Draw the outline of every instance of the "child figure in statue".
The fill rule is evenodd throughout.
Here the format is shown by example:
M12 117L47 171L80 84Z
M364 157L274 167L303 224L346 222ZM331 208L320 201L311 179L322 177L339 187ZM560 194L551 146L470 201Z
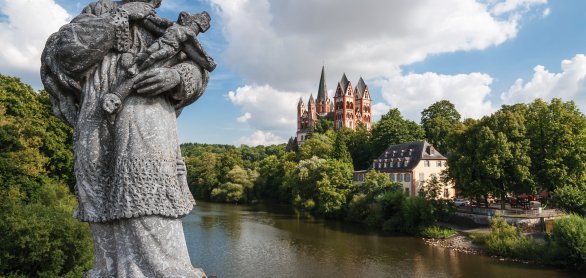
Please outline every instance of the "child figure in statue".
M111 93L105 94L102 100L102 107L105 112L112 114L116 113L126 98L131 92L139 76L138 73L156 64L163 64L161 66L173 66L173 57L182 51L180 55L186 55L188 58L197 63L209 72L213 71L216 65L212 58L208 56L197 39L198 33L205 33L209 28L211 19L208 13L204 12L196 14L190 14L186 12L181 12L176 24L169 22L166 23L171 26L166 29L162 35L158 40L148 47L147 51L136 55L129 53L122 54L119 62L121 67L124 71L124 75L119 81L117 86ZM150 20L145 22L157 21L164 24L166 20L161 18L151 17ZM162 31L153 25L151 25L151 30L157 33ZM178 60L185 60L181 58Z

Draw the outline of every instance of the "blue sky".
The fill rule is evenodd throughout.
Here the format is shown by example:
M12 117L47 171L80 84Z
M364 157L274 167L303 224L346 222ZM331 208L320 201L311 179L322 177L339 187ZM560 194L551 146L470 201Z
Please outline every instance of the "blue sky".
M205 9L212 15L212 28L200 37L201 42L218 64L204 96L185 110L178 120L181 142L191 142L256 145L282 143L295 133L296 102L301 96L306 102L311 93L316 94L321 66L325 64L327 85L330 95L344 72L354 84L362 75L373 93L375 120L395 106L408 118L418 122L421 110L438 100L445 99L452 101L464 116L476 118L489 114L504 104L529 102L538 97L550 100L553 96L575 101L583 112L586 108L586 48L586 0L416 0L410 1L264 0L163 0L163 5L158 11L159 15L175 20L180 11L197 12ZM41 89L38 73L40 51L47 37L79 12L90 1L68 0L0 0L0 66L0 73L17 76L37 89ZM36 15L32 20L27 10Z

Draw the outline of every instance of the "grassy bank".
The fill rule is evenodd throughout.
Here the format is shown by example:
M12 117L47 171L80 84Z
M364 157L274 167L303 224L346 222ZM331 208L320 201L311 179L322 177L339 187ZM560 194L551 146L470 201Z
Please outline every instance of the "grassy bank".
M494 218L491 224L491 231L489 234L477 233L472 233L468 235L472 243L478 244L484 246L487 254L515 260L519 260L561 267L573 268L581 270L586 269L586 219L576 215L569 215L569 216L555 221L552 234L546 234L544 240L537 240L530 236L523 234L517 227L507 224L505 220L501 218Z

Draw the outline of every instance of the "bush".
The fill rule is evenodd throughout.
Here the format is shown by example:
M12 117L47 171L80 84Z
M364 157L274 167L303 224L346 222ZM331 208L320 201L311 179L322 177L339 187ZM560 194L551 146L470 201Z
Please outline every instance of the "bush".
M515 227L506 223L505 219L499 218L493 218L491 225L491 233L486 240L486 246L489 253L500 256L518 259L538 261L542 259L542 254L544 254L543 246L538 244L530 237L524 235Z
M430 227L423 228L421 232L420 233L421 235L427 238L438 239L444 239L452 236L456 234L456 231L450 228L444 228L437 226L428 226Z
M586 219L576 215L571 215L565 218L557 220L554 223L552 235L552 242L556 252L556 256L559 261L558 263L580 268L586 268Z
M581 187L579 186L565 185L559 187L555 189L553 196L553 201L557 207L567 212L574 213L578 214L586 218L586 188Z
M477 244L485 245L490 235L489 233L473 232L468 235L472 243Z

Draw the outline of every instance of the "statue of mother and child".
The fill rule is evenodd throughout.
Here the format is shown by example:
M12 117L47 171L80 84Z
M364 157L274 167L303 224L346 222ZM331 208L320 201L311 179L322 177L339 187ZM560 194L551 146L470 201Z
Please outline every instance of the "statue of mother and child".
M210 26L210 17L206 12L192 14L182 11L177 22L158 17L155 12L163 0L99 0L86 6L81 13L48 39L42 57L41 77L45 88L49 93L55 115L74 128L74 167L76 178L75 193L79 203L73 217L88 223L94 239L95 265L83 277L206 277L203 271L191 265L180 219L191 211L195 203L187 185L185 164L180 152L176 128L176 118L184 107L196 101L204 92L211 72L216 66L212 58L207 55L197 38L198 34L207 31Z

